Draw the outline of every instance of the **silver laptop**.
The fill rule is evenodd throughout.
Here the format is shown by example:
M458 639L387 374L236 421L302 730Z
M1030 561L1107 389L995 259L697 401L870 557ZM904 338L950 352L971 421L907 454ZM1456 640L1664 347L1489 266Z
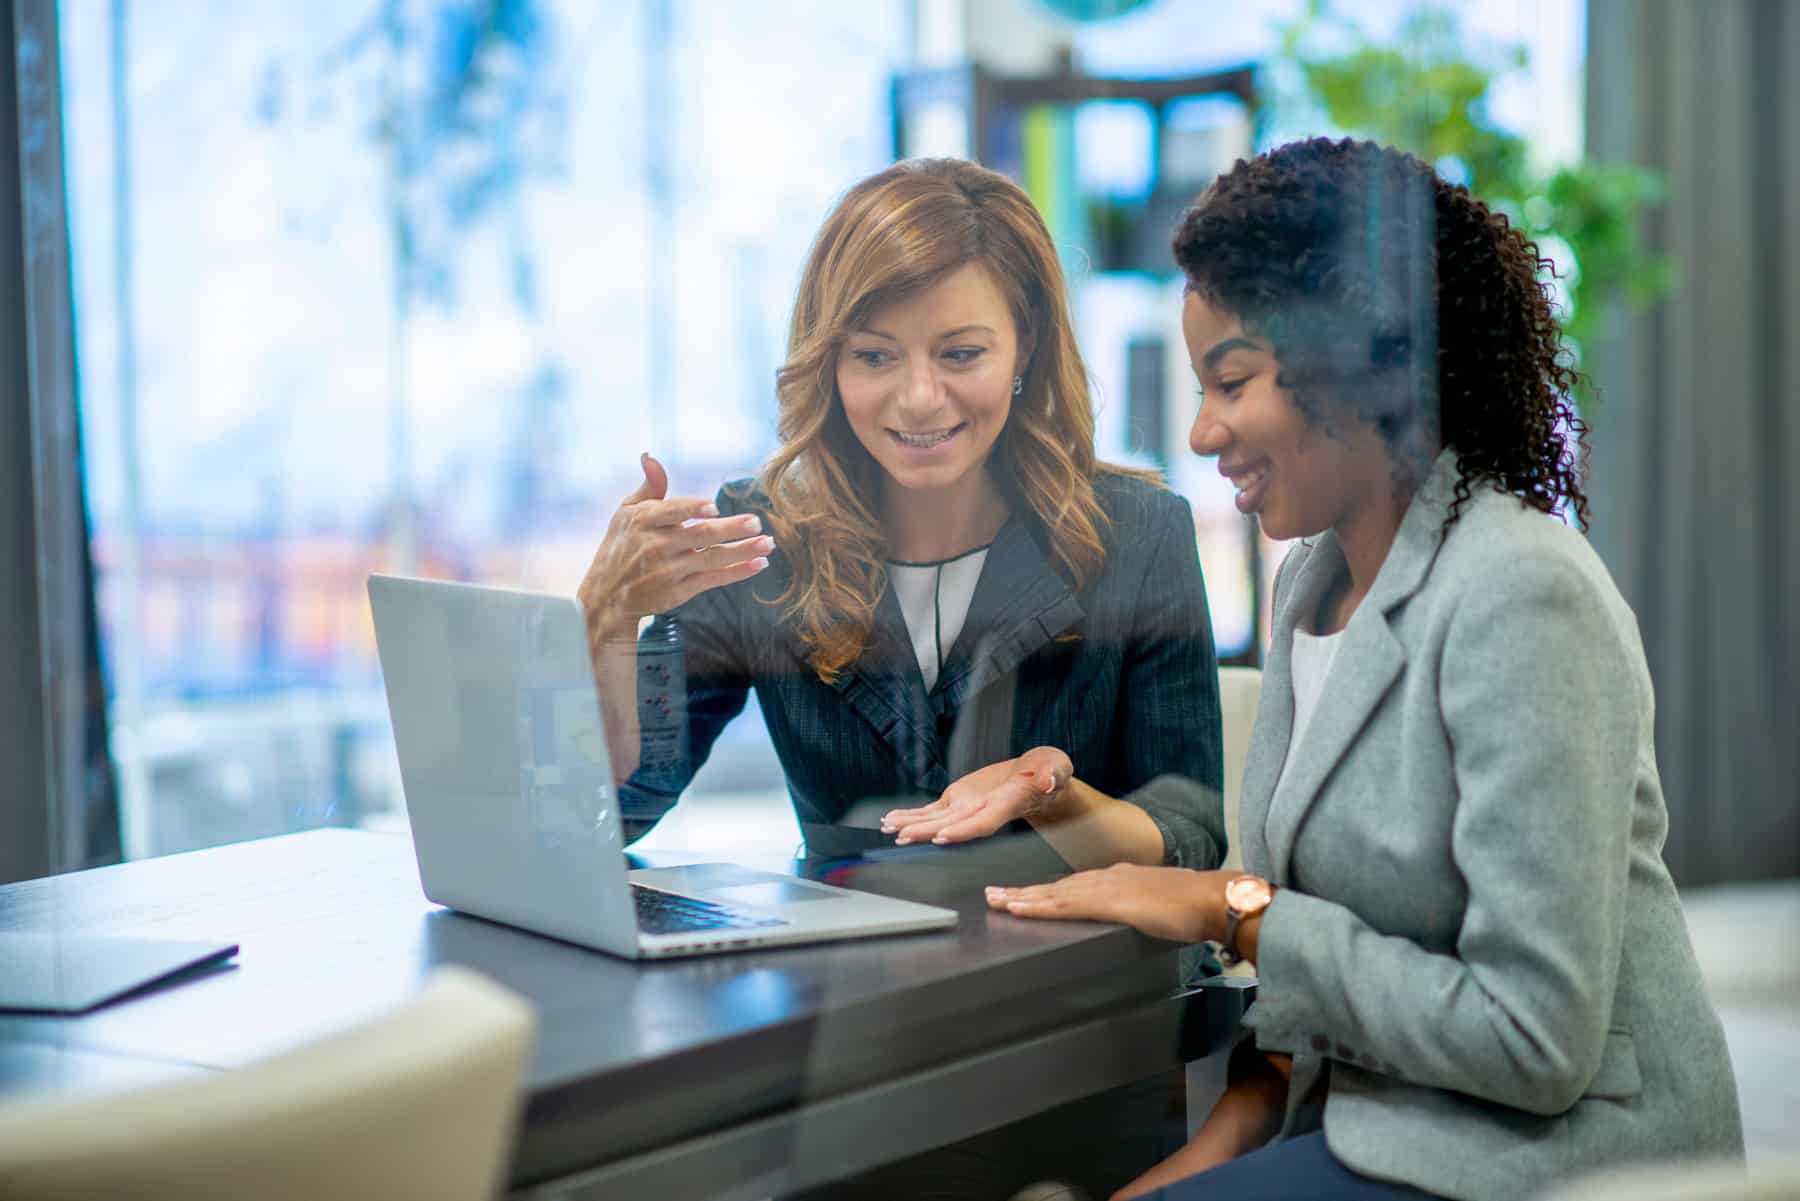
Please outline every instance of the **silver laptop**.
M650 958L938 929L955 924L956 912L722 863L633 871L624 860L621 822L580 608L573 598L376 575L368 580L379 652L422 886L427 898L462 911L622 956Z

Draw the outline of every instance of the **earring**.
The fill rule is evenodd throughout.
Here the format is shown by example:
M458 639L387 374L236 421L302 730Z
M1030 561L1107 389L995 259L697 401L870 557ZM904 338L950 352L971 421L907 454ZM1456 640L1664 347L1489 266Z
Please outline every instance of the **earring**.
M1015 375L1012 385L1012 395L1016 397L1022 394L1023 387L1022 375Z

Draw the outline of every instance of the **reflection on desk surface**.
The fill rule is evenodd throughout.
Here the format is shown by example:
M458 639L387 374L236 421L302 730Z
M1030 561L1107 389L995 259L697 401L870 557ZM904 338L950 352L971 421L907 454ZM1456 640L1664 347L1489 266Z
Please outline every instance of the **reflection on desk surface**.
M405 836L322 830L0 887L0 928L220 938L240 943L239 968L81 1017L0 1018L0 1094L37 1089L52 1075L66 1088L103 1088L182 1070L226 1069L292 1048L388 1010L414 994L431 968L449 962L476 969L529 1000L539 1015L539 1039L526 1075L526 1115L512 1178L521 1183L627 1157L761 1115L927 1076L938 1066L1011 1048L1029 1048L1051 1032L1096 1028L1094 1046L1153 1041L1146 1055L1172 1055L1172 1029L1160 1014L1176 977L1173 950L1118 926L1021 920L987 911L979 889L1013 859L1037 872L1044 849L1027 840L994 842L980 854L929 847L871 851L860 859L790 864L792 871L924 901L940 894L964 915L955 930L654 963L623 960L432 906L421 894L411 843ZM660 865L721 858L698 853L644 855Z

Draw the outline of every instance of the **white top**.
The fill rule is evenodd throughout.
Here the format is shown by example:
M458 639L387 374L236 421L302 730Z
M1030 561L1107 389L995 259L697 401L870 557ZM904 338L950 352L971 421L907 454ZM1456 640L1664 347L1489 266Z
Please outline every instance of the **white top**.
M1342 640L1343 631L1330 635L1313 635L1295 627L1290 661L1290 673L1294 696L1294 716L1288 752L1276 787L1278 791L1297 755L1323 692L1329 669Z
M946 658L962 629L987 553L986 546L954 558L932 563L906 563L890 561L887 565L891 584L900 606L927 691L933 688Z

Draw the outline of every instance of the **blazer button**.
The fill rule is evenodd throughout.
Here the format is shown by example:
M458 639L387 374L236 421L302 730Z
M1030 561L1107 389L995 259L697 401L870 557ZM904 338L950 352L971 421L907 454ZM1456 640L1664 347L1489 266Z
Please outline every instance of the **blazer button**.
M1357 1054L1349 1047L1341 1042L1336 1045L1336 1055L1340 1059L1353 1064L1357 1058Z
M1331 1041L1328 1037L1321 1034L1316 1034L1311 1037L1311 1046L1314 1051L1322 1054L1330 1052L1331 1046Z

